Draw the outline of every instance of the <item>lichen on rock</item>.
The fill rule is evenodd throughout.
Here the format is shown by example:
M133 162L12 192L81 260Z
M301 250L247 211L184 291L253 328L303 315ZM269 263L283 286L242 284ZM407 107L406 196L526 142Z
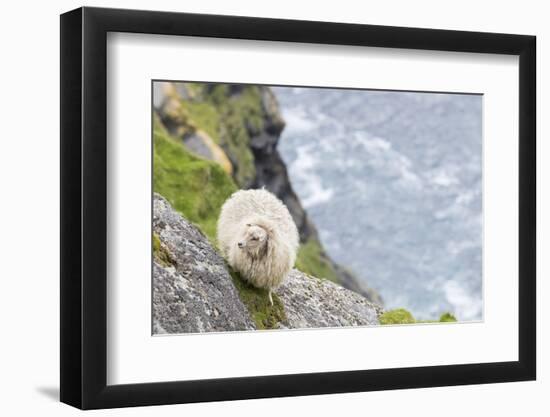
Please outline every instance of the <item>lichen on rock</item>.
M286 315L286 322L282 324L290 328L310 328L379 325L378 317L379 307L369 301L364 297L341 286L329 281L311 277L295 269L290 274L284 284L277 290L277 294L283 303Z
M223 261L206 238L199 230L176 213L167 201L159 195L155 193L153 209L153 229L161 244L171 255L175 261L175 266L163 264L154 257L153 264L153 333L185 333L222 331L253 330L255 326L249 315L248 311L242 302Z

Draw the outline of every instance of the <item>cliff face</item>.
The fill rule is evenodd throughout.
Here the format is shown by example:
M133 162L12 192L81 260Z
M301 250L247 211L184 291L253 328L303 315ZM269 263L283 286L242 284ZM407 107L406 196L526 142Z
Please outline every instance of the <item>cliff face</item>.
M322 246L315 226L308 217L291 185L285 165L277 149L278 140L285 125L280 113L276 98L269 87L219 84L175 83L155 83L154 105L157 116L156 123L169 136L181 141L193 153L218 164L227 175L231 176L239 188L265 188L272 192L286 204L300 232L301 245L296 264L297 269L315 276L329 279L365 296L372 301L383 304L377 293L365 286L349 271L331 260ZM155 190L173 201L164 181ZM187 215L176 202L175 209Z
M200 230L178 214L164 198L155 193L153 227L154 234L153 315L153 330L154 334L270 329L354 326L379 324L378 317L381 313L380 308L360 295L329 281L312 277L296 270L292 271L286 281L274 294L274 306L269 305L266 291L250 287L229 269L207 238Z

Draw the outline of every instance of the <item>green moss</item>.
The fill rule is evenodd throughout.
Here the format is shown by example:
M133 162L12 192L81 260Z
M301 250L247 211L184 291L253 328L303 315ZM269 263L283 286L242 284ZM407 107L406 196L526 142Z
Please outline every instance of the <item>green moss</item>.
M166 248L162 245L159 237L157 233L153 233L153 255L155 260L160 264L164 266L176 266L176 262Z
M153 233L153 247L154 255L156 256L159 251L160 251L161 247L160 239L157 233Z
M331 263L324 252L319 242L315 239L310 239L305 243L300 245L295 265L297 269L310 275L320 278L330 280L334 282L338 282L338 276Z
M217 219L223 203L237 188L232 180L217 163L205 160L189 152L182 143L172 138L162 129L161 124L157 122L154 127L154 174L153 178L154 186L154 191L165 197L175 209L190 221L198 225L201 230L213 241L215 240Z
M271 329L277 328L280 322L286 321L286 316L283 304L278 296L272 292L273 306L270 303L267 290L254 287L242 279L238 273L229 266L227 266L239 295L240 299L247 308L251 316L255 323L258 330Z
M455 322L457 321L456 317L452 314L448 312L446 312L440 316L439 322Z
M405 309L401 308L400 309L396 309L388 311L382 314L379 318L380 324L384 325L393 324L412 324L416 322L414 318L410 312Z
M401 308L384 312L379 318L380 324L384 325L389 324L404 324L427 323L456 322L457 320L454 315L448 312L445 313L440 316L439 320L417 320L413 317L411 313L405 309Z

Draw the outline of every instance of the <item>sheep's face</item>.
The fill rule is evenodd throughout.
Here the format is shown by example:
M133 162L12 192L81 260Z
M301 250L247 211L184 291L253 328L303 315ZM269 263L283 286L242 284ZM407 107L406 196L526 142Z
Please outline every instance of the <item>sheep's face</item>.
M252 253L257 252L264 247L268 237L267 233L265 229L259 226L254 224L249 223L245 225L244 232L237 244L239 249L245 250Z

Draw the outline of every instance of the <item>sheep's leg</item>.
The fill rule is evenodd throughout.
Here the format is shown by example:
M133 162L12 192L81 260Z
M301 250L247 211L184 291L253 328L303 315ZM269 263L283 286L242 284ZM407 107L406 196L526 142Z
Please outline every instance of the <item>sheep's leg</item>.
M272 291L273 290L269 289L268 294L269 299L271 306L273 306Z

